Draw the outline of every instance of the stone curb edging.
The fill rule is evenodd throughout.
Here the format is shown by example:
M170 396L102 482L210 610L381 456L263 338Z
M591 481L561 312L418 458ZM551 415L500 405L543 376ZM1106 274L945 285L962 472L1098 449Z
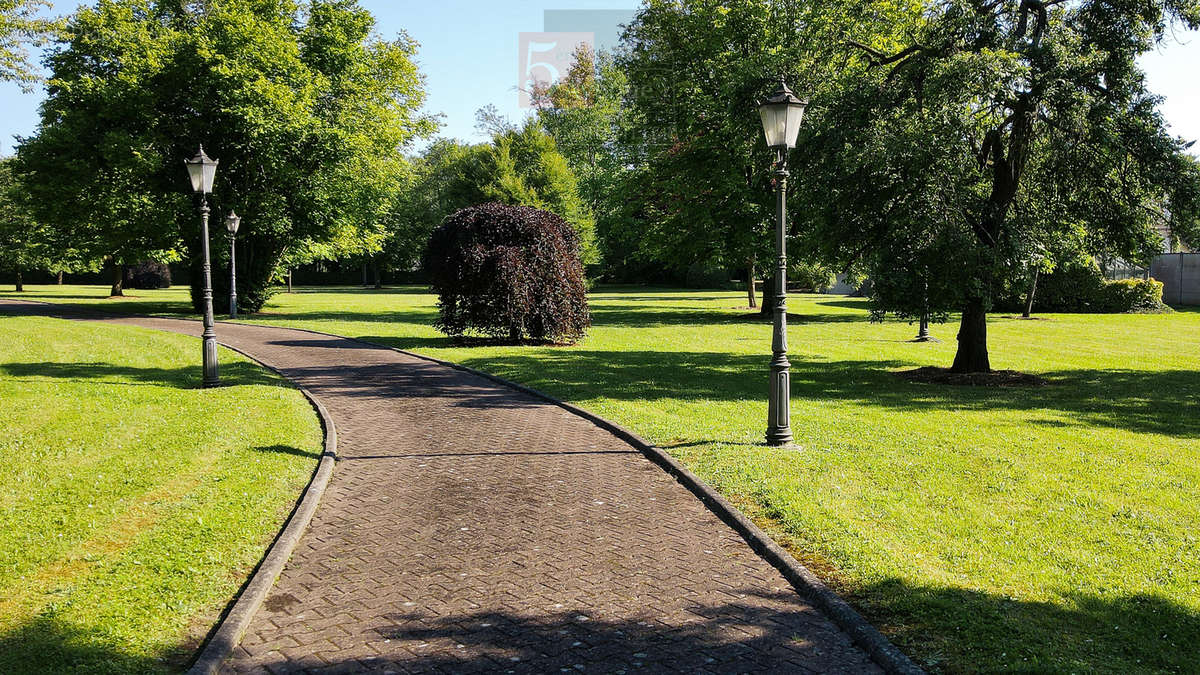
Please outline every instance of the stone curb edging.
M323 404L312 393L289 378L277 368L265 363L244 350L217 341L222 346L242 355L292 383L305 397L317 413L324 431L324 451L309 483L280 532L235 599L205 640L204 645L186 675L211 675L217 672L223 663L240 643L251 621L269 593L307 528L328 485L337 459L337 432L332 418ZM70 311L85 315L91 314L100 318L137 318L156 319L165 318L145 315L121 315L99 311L70 307ZM65 309L55 303L9 299L13 302L42 305L58 309ZM65 318L69 312L59 312ZM173 319L177 320L196 321L191 319Z
M389 350L472 374L525 393L562 408L612 433L639 450L699 498L705 506L746 540L754 551L778 570L800 594L819 608L885 671L897 675L924 675L923 670L811 571L771 539L768 535L702 479L662 449L646 441L629 429L584 409L524 385L470 367L367 340L300 328L288 328L317 335L351 340L365 345ZM247 324L236 322L240 325L259 326L264 324Z
M188 670L186 675L214 675L242 640L247 629L279 577L310 523L330 481L337 459L337 432L332 418L323 404L312 393L289 378L280 370L261 361L248 352L217 341L219 344L252 360L291 382L307 399L319 416L325 434L324 451L313 476L282 530L229 609L207 640L204 647Z

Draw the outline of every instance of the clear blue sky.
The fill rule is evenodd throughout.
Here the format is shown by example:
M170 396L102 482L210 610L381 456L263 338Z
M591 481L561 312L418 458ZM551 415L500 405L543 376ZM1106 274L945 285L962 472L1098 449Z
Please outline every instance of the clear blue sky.
M404 29L421 44L418 61L427 78L427 111L444 115L441 135L468 140L480 140L474 129L474 111L490 103L515 121L525 113L517 103L519 33L543 31L545 10L570 10L633 9L639 4L634 0L505 0L360 0L378 18L378 31L386 37ZM1180 32L1161 51L1145 56L1142 63L1148 74L1152 91L1167 97L1162 110L1175 133L1189 139L1200 139L1200 91L1196 69L1200 68L1200 34ZM0 84L0 156L13 153L13 137L34 132L41 92L25 94L9 82ZM63 13L75 6L68 0L57 0L56 10ZM1200 145L1192 151L1200 154Z

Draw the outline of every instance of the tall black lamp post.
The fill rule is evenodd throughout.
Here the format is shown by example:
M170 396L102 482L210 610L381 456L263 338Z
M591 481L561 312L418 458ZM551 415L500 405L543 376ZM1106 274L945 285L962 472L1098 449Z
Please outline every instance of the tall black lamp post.
M237 319L236 263L236 237L240 224L241 219L232 209L230 213L225 219L225 223L230 239L230 319Z
M787 151L794 148L807 102L797 98L780 77L779 89L758 106L767 146L776 151L775 165L777 214L776 246L777 260L773 334L772 347L773 357L770 363L769 407L766 440L769 445L782 446L791 443L793 439L790 423L790 363L787 356L786 251L786 186L789 175L787 168Z
M211 269L208 226L210 210L207 204L207 195L211 194L218 161L207 157L201 145L198 154L193 158L185 161L194 192L200 196L200 212L202 224L201 238L203 261L203 288L204 310L202 339L203 343L203 388L219 386L219 379L216 336L214 326L212 299Z

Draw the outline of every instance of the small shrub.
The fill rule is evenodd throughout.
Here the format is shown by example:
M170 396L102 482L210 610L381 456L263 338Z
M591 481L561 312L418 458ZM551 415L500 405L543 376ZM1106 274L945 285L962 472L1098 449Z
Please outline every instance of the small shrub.
M450 216L432 233L424 263L439 299L439 316L434 326L447 335L458 336L476 333L515 342L525 339L571 344L581 338L590 324L578 233L559 216L535 208L489 203L460 210Z
M794 286L800 290L815 293L824 293L836 283L836 274L825 266L801 260L793 260L789 265L788 275L789 286Z
M1165 305L1162 300L1163 292L1163 283L1153 279L1128 279L1106 282L1104 289L1104 303L1110 312L1134 312L1157 311L1165 309Z
M171 272L167 265L152 261L144 261L126 268L126 274L125 285L131 289L146 290L169 288L172 282Z

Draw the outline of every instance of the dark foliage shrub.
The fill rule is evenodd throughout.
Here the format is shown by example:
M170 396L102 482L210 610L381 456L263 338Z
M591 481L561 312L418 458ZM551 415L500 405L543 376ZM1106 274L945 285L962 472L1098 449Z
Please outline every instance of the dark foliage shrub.
M701 262L690 265L686 270L684 284L687 288L710 289L727 289L730 285L730 276L724 266L712 263Z
M125 273L125 286L129 288L143 290L170 288L172 281L171 272L167 265L152 261L145 261L127 267Z
M516 342L525 339L571 344L583 336L590 323L578 233L559 216L535 208L489 203L456 211L432 233L425 259L425 267L439 299L439 316L434 327L451 336L479 334Z

